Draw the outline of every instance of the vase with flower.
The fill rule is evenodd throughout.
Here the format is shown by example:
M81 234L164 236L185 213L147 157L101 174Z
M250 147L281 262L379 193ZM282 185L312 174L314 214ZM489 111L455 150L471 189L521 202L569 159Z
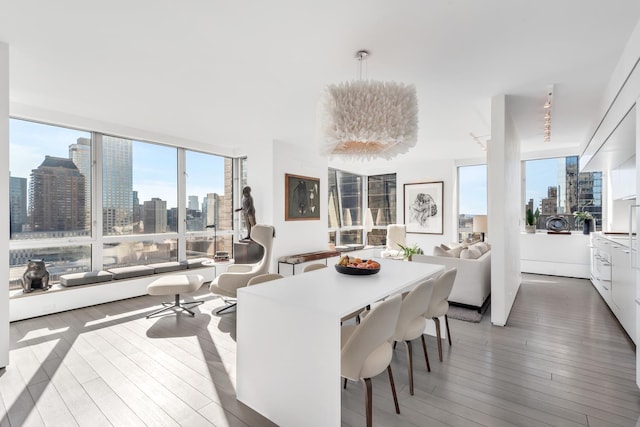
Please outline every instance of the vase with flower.
M591 230L591 226L593 219L593 217L591 213L587 211L575 211L573 214L577 224L582 223L583 229L583 234L589 234Z

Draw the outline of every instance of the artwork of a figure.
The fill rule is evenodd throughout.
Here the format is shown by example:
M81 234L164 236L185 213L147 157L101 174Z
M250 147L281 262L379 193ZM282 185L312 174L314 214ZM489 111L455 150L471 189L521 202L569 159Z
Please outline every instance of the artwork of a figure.
M422 226L425 227L429 219L435 216L438 212L438 207L431 195L422 193L418 193L414 201L410 207L412 216L412 218Z
M316 212L317 199L318 191L318 185L314 184L313 188L310 190L309 195L309 204L310 208L309 208L312 213Z
M247 230L247 235L243 240L250 240L251 231L252 227L256 224L255 209L252 196L251 195L251 189L249 186L245 186L242 191L243 197L242 195L241 207L235 210L237 212L242 211L243 216Z
M293 191L293 206L295 206L298 214L301 215L305 215L310 207L310 202L309 193L305 181L299 180L296 186Z

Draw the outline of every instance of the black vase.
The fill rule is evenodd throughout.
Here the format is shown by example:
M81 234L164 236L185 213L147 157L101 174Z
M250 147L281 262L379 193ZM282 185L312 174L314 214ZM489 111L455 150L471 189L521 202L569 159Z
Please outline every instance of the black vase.
M591 230L591 224L592 220L590 219L585 219L583 222L583 234L587 235L590 234Z

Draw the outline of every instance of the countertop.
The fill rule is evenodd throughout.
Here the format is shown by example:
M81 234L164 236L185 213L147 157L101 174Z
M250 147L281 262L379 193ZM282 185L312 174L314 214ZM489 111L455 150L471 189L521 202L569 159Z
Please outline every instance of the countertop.
M630 247L630 242L628 234L605 234L601 232L591 233L596 237L602 238L616 243L627 248ZM631 246L635 249L637 246L637 236L633 235L632 243Z

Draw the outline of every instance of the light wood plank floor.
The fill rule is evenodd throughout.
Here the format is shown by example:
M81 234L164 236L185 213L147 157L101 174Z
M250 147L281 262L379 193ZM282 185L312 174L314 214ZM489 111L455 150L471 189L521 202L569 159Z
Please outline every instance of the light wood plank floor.
M405 347L398 344L392 364L402 413L395 415L386 374L374 379L374 426L635 426L640 416L640 392L635 384L635 349L589 281L526 274L506 328L491 326L488 313L479 324L450 320L454 346L444 345L444 362L438 362L435 337L427 338L432 372L427 374L420 345L414 345L415 396L408 394ZM147 296L11 323L11 365L0 372L0 427L52 425L113 426L160 425L270 426L274 425L235 399L235 314L217 316L210 313L223 303L204 288L193 298L205 301L196 317L172 316L146 320L144 316L159 306L163 298ZM352 382L343 393L343 426L364 426L364 400L362 384Z

